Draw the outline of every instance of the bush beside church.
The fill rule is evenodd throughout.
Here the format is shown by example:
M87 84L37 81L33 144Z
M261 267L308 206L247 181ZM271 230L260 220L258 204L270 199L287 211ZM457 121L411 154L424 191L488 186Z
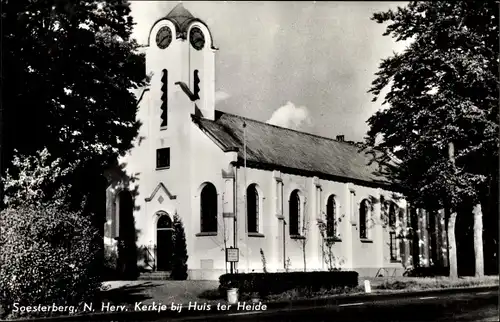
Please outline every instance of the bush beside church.
M12 304L18 302L20 306L38 304L79 305L93 301L101 286L100 272L97 268L96 262L98 251L93 241L97 233L92 227L90 222L78 213L69 211L53 203L31 203L8 208L0 213L0 291L0 300L4 313L10 317L21 317L22 315L12 311ZM30 316L39 314L31 312Z
M188 276L188 269L187 262L188 258L186 240L184 227L182 221L179 216L175 213L173 223L174 228L173 241L172 270L171 277L175 280L186 280Z
M68 194L68 187L60 184L58 180L72 169L62 169L59 160L51 161L49 152L45 149L36 156L25 158L14 157L13 163L19 173L14 177L8 173L4 181L6 190L4 201L6 206L0 213L0 315L12 318L24 316L50 315L50 312L33 312L21 314L13 312L13 303L19 303L19 306L46 305L77 306L94 301L101 288L102 261L99 247L95 241L99 239L98 232L93 226L91 220L82 213L83 205L79 209L69 209L65 199Z

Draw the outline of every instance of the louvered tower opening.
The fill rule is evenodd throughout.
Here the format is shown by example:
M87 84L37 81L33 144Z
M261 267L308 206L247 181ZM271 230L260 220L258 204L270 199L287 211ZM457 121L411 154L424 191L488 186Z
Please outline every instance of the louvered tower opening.
M162 110L161 117L161 127L163 127L167 126L168 122L168 71L164 68L161 81L162 83L161 92L162 90L161 102L162 100L161 109Z

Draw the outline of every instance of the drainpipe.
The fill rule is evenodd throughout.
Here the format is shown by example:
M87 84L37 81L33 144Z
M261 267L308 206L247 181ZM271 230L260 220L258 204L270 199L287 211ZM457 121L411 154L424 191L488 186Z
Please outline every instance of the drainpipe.
M233 246L234 248L238 248L238 235L237 214L237 179L238 167L236 163L234 166L234 173L233 194L233 203L234 207L233 226ZM234 271L237 272L237 267L238 263L236 262L232 264L234 265Z
M286 222L284 218L282 219L283 225L283 257L284 269L286 270L287 265L286 260Z
M283 182L280 182L280 189L279 193L281 194L280 211L283 218L282 220L283 226L283 262L284 268L285 270L287 265L286 260L286 226L287 224L285 218L283 203L284 203L284 196L283 191L284 189Z

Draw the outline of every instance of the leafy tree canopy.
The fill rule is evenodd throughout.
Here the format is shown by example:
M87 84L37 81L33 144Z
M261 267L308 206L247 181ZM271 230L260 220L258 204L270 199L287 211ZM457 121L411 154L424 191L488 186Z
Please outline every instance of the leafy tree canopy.
M60 0L2 0L2 47L3 127L3 160L7 161L6 168L13 167L11 162L15 148L22 155L33 155L47 147L54 159L59 158L66 164L79 163L79 171L72 171L73 193L85 194L89 189L86 185L92 183L102 173L103 167L128 151L140 125L136 120L137 101L131 89L146 85L144 70L144 55L138 52L139 46L131 37L133 23L128 2L124 0L100 1L84 0L80 1Z
M400 159L399 166L393 169L392 176L404 186L409 197L417 202L432 199L439 203L437 196L447 196L447 203L454 205L478 197L477 192L484 188L490 177L497 171L499 142L498 129L499 120L498 99L499 95L498 68L498 5L496 1L429 1L425 2L411 2L406 7L373 14L372 19L379 23L388 23L384 36L390 35L398 41L409 41L410 45L401 53L396 53L381 62L370 90L376 102L384 89L389 88L384 101L389 107L379 111L368 120L370 128L366 140L368 146L390 152L382 157L382 162L389 160L391 154ZM450 162L448 151L450 142L454 145L456 163Z

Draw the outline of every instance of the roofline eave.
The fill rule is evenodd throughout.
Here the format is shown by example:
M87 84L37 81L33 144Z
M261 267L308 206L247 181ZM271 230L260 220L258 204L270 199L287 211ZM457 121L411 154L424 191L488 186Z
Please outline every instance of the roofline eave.
M386 182L382 181L371 181L337 175L330 174L321 172L301 169L279 165L260 162L251 161L247 160L246 164L247 168L251 168L263 170L278 170L284 173L297 174L312 177L316 176L325 180L341 182L346 183L352 183L367 187L388 189L389 187L392 192L402 192L402 189L395 183ZM238 157L237 167L242 168L244 167L244 160L242 157Z

